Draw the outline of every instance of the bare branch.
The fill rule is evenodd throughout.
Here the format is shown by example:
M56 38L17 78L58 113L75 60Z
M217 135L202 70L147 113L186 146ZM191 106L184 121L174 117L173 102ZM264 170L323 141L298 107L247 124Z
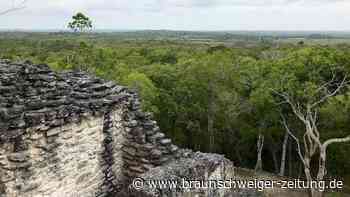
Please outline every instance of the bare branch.
M309 119L311 119L312 127L314 133L317 138L319 139L320 135L319 131L317 127L317 110L315 110L314 115L314 116Z
M301 151L301 148L299 140L290 130L284 116L283 115L282 113L281 115L282 123L288 133L295 141L297 145L297 148L298 154L300 158L303 163L304 165L305 163L304 157Z
M303 114L302 113L301 108L299 103L294 104L291 100L289 95L281 93L275 90L271 89L273 92L283 98L285 101L286 102L290 105L294 113L299 119L305 123L306 121L306 120Z
M325 102L328 98L333 96L339 92L348 82L346 81L347 77L345 76L342 81L338 86L333 92L328 93L318 101L312 104L310 107L313 108L320 104L321 103Z
M334 143L337 143L350 142L350 134L349 136L342 138L336 138L330 139L324 142L323 147L327 148L328 146Z
M329 81L320 86L316 91L316 92L320 92L323 88L324 89L335 81L336 74L335 76L334 72L332 75L332 79Z
M8 10L0 11L0 15L4 15L8 13L23 9L26 7L25 5L27 1L28 0L23 0L17 5L13 5L12 8L6 9Z
M306 154L310 155L310 151L308 150L310 150L308 144L307 137L307 133L304 133L303 138L304 143L302 144L304 144L304 148L305 154Z

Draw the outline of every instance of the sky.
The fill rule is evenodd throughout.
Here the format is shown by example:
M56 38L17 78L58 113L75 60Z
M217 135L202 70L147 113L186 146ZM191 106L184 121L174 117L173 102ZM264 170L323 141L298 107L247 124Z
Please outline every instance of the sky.
M94 29L137 30L145 29L196 30L218 31L227 30L279 30L302 31L314 30L321 31L350 31L350 0L0 0L0 14L11 8L20 8L0 15L0 29L31 29L35 30L46 29L65 29L72 15L78 12L82 12L89 16L93 21Z

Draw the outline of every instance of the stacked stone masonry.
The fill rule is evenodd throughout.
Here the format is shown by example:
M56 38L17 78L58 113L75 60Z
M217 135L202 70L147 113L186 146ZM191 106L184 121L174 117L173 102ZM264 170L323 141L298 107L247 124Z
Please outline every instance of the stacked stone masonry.
M0 59L0 197L29 197L33 196L70 197L132 196L129 185L132 179L146 174L159 167L166 166L186 156L191 151L185 151L172 144L171 140L165 137L150 114L142 112L140 102L136 92L129 90L122 86L79 72L72 72L58 73L51 71L47 65L34 65L29 62L15 63ZM232 167L232 163L225 163ZM143 196L137 193L133 195Z

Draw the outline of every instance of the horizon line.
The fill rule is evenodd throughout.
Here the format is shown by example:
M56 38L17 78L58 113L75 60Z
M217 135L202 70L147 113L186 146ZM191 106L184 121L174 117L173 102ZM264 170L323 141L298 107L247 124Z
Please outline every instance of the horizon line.
M109 32L113 31L112 32L139 31L169 31L180 32L178 31L187 32L333 32L350 33L350 30L285 30L281 29L261 30L228 30L222 29L224 30L199 30L201 29L196 30L176 29L156 29L158 28L150 29L123 29L103 28L97 28L90 31L91 32L97 32L95 31L102 32L104 31ZM35 28L0 28L0 32L9 31L38 32L42 32L40 31L47 32L51 31L54 32L72 32L71 30L59 28L45 28L41 29Z

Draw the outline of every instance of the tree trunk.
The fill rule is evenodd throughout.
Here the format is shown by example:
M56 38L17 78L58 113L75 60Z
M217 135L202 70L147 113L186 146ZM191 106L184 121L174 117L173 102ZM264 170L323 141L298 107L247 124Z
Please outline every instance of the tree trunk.
M306 178L306 179L310 185L313 180L312 175L310 169L310 167L311 157L309 156L305 158L304 171ZM310 193L311 197L323 197L324 192L320 191L319 188L314 188L310 186Z
M214 148L215 144L214 129L213 127L214 123L214 98L213 87L213 83L210 79L209 84L209 89L208 106L207 121L207 126L209 138L209 152L213 152L215 151Z
M260 133L258 137L257 144L257 160L256 164L255 169L256 172L261 171L262 171L262 152L264 144L264 136Z
M320 147L319 166L317 177L317 181L323 181L325 176L327 172L326 167L326 147L322 146L323 147ZM318 190L313 193L315 193L313 197L322 197L324 196L324 192Z
M289 143L288 150L288 176L291 177L293 176L293 156L292 152L293 144L291 143Z
M311 158L307 157L308 158L305 158L304 168L304 172L306 177L307 182L311 184L312 179L313 181L310 169L310 164ZM315 190L311 188L310 187L310 191L311 197L315 197Z
M270 151L272 156L275 172L277 174L279 170L278 164L278 160L276 154L276 148L275 150L274 145L270 145Z
M320 150L319 164L319 168L317 176L317 180L319 181L323 181L324 177L326 174L326 149L325 147L321 147Z
M242 161L243 161L242 157L240 153L240 151L238 147L238 145L236 145L235 149L235 153L237 157L239 164L237 164L242 166Z
M310 188L311 197L324 197L324 192L323 192L316 188Z
M286 130L283 142L282 149L281 161L279 174L280 176L284 176L285 174L285 168L286 156L288 141L289 135L287 131ZM290 158L289 159L290 161Z

